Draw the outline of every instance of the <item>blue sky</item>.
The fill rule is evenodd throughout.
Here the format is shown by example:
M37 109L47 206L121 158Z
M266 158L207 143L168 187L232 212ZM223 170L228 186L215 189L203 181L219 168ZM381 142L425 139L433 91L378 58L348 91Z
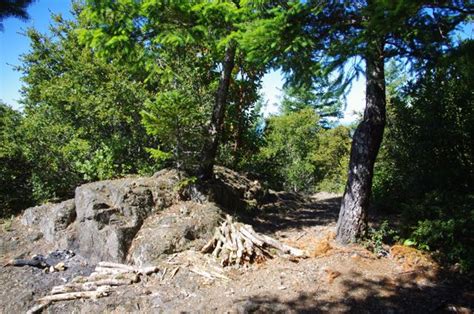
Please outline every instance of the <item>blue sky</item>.
M42 32L47 32L50 24L50 19L51 13L60 13L66 18L70 18L70 0L37 0L27 9L31 19L26 22L12 18L7 19L3 21L4 31L0 33L0 99L15 108L20 109L18 102L20 95L19 91L21 87L21 73L14 71L13 67L20 64L19 58L21 54L27 53L29 49L29 40L22 34L29 27L34 27ZM364 107L365 91L365 81L363 77L353 83L352 88L347 99L347 107L344 113L344 117L341 122L345 124L353 121L356 116L356 112L362 111ZM266 109L266 113L276 113L278 109L277 105L281 96L281 89L283 82L283 78L279 72L271 72L264 77L262 90L269 104ZM463 37L468 37L473 38L473 24L471 23L463 29Z
M40 0L33 3L27 10L30 16L30 20L26 22L13 18L8 18L3 21L4 31L0 33L0 99L15 108L19 108L17 102L20 97L19 90L21 86L21 80L20 82L21 73L13 70L13 66L18 66L20 63L19 59L20 55L29 51L29 41L23 34L28 27L34 27L42 32L48 31L51 13L61 13L66 18L71 17L69 12L70 4L70 0Z

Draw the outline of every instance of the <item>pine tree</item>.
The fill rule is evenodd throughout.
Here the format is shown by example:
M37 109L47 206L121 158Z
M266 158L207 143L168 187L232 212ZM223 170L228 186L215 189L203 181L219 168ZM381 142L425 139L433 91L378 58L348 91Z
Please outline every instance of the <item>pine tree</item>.
M470 1L413 1L403 0L389 1L385 0L331 1L310 0L305 2L285 1L279 2L265 1L258 6L262 12L262 19L256 21L249 29L242 42L250 48L250 57L266 62L275 67L281 67L290 83L298 85L305 84L311 86L331 83L333 90L344 90L357 73L363 72L366 77L366 105L363 118L353 137L348 178L342 202L337 228L337 240L342 243L351 243L366 232L367 220L367 211L371 190L374 163L382 140L385 123L386 100L385 91L385 62L393 58L408 61L414 70L420 70L428 62L432 62L442 53L452 46L451 34L474 10Z
M28 14L26 10L27 8L34 0L5 0L0 3L0 31L4 30L3 29L3 25L2 21L9 17L13 17L18 18L23 20L27 20L29 18Z

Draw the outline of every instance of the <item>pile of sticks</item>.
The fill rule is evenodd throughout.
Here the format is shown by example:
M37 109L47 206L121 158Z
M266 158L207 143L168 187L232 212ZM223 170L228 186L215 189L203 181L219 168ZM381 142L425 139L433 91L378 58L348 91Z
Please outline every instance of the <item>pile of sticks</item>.
M211 253L214 257L220 259L221 266L240 265L257 262L258 263L272 257L270 249L272 248L284 254L296 257L306 257L307 255L305 251L284 244L266 235L256 233L252 226L233 221L231 216L227 215L226 220L217 228L213 237L201 250L202 253Z
M59 301L90 298L94 299L107 296L118 286L130 285L136 283L140 280L140 276L146 276L158 271L157 267L136 268L132 266L117 263L107 262L99 262L95 270L91 275L86 277L82 276L75 277L70 283L53 287L50 294L37 300L38 304L27 312L30 313L37 313L53 302Z

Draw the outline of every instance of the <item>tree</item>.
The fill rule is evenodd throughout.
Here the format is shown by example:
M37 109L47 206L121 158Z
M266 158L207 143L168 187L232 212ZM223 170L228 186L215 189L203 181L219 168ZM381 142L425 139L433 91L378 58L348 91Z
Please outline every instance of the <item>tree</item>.
M316 185L316 189L319 190L339 193L343 192L346 178L349 159L350 148L351 144L350 129L344 126L339 126L334 128L321 130L321 131L318 135L318 146L316 151L314 151L311 158L317 170Z
M274 186L295 192L310 192L314 190L316 181L315 181L317 169L312 159L313 153L317 150L318 144L318 134L320 130L319 122L319 118L313 109L306 108L296 112L292 112L278 116L270 117L267 122L265 137L266 144L262 148L260 154L263 159L268 161L270 168L267 172L267 178Z
M315 90L304 85L299 87L293 86L288 86L284 87L284 91L283 98L281 102L281 108L283 113L294 112L306 108L313 108L320 117L320 124L327 129L332 123L334 119L341 116L341 108L343 107L343 103L337 93L333 93L327 90L316 89Z
M120 55L125 58L135 58L135 62L144 62L146 68L154 70L148 72L155 77L163 74L163 64L168 62L167 57L173 57L172 51L181 55L186 55L191 59L199 58L203 60L199 65L204 66L200 70L212 74L218 81L208 80L207 84L214 84L214 102L206 128L206 135L201 151L201 163L197 175L204 180L211 178L220 138L223 130L224 118L229 97L229 89L232 82L236 56L240 50L234 37L238 23L242 22L248 11L240 6L238 1L188 1L182 2L121 0L116 2L96 1L89 1L81 16L89 25L80 31L83 42L106 55Z
M150 95L144 83L139 82L132 65L128 63L119 63L115 59L103 60L79 42L76 32L80 22L64 20L61 16L54 16L50 35L44 35L33 29L27 30L32 49L22 57L22 64L18 68L23 74L22 102L25 108L21 126L22 133L29 145L25 145L23 152L31 163L33 193L37 201L43 201L55 197L62 198L70 196L76 185L86 181L107 179L131 173L136 173L152 170L150 157L143 147L156 145L156 140L147 134L141 124L140 112ZM74 11L76 17L81 8L76 6Z
M0 101L0 217L5 217L9 214L13 214L32 204L31 193L30 179L31 171L31 165L23 153L25 142L21 132L20 126L23 118L20 113L14 110Z
M466 269L474 267L474 232L471 226L474 224L473 194L474 177L474 93L474 41L468 40L445 56L412 83L399 85L395 79L389 86L397 86L396 91L389 94L387 110L387 128L379 156L375 165L374 188L374 200L378 210L388 210L402 213L401 234L411 244L421 249L438 250L444 258L453 263L458 262Z
M249 56L282 67L291 82L322 85L329 83L343 90L355 75L362 70L362 63L365 64L366 88L366 105L363 118L355 132L352 144L348 178L342 202L337 228L337 240L343 244L353 242L367 231L367 210L370 198L374 164L383 136L386 106L385 91L385 62L392 58L397 58L412 62L415 71L428 61L433 61L452 44L450 33L474 11L470 1L415 1L399 0L395 1L375 0L365 1L313 1L297 2L289 1L264 3L263 18L254 23L245 37L244 43L253 49ZM344 71L348 66L352 71Z
M0 3L0 31L3 31L3 23L2 23L5 18L12 17L18 18L26 21L29 17L26 11L27 7L36 0L5 0Z

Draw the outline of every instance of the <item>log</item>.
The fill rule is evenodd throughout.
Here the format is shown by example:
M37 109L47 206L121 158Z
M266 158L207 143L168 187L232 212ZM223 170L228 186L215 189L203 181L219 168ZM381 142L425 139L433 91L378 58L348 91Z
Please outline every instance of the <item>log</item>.
M115 286L130 285L137 282L138 281L138 277L135 278L137 278L136 280L132 279L105 279L92 282L91 283L91 284L95 284L97 286Z

